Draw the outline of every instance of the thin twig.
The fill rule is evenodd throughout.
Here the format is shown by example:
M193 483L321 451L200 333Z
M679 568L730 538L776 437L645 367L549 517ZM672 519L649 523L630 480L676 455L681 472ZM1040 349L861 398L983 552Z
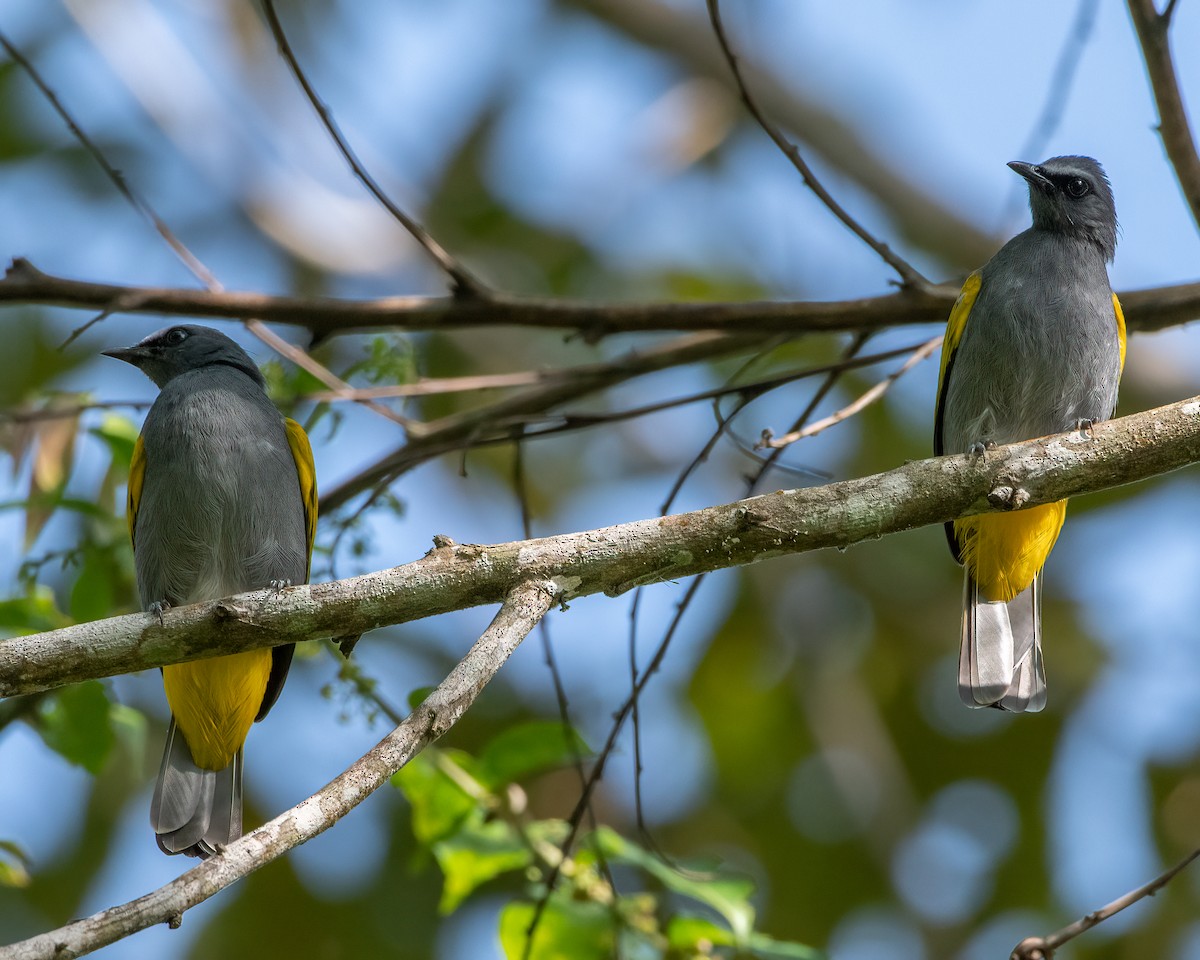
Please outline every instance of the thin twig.
M1143 899L1154 895L1200 856L1200 849L1196 849L1174 866L1148 883L1122 896L1096 911L1088 914L1071 924L1045 937L1030 937L1022 940L1014 949L1009 960L1051 960L1058 948L1076 937Z
M317 93L297 60L276 13L273 0L263 0L262 5L270 29L280 53L339 151L356 177L376 199L409 233L438 264L453 281L453 292L457 297L487 299L489 289L437 242L426 229L403 211L382 189L361 163L338 126L330 110Z
M1079 0L1075 17L1062 48L1047 86L1042 111L1016 156L1020 159L1036 162L1060 125L1084 53L1093 30L1099 5L1098 0ZM1012 219L1027 193L1027 184L1013 177L1004 223Z
M567 742L573 765L582 789L586 788L587 778L569 710L569 702L555 654L547 618L542 618L538 625L538 632L542 643L543 657L551 676L564 737ZM518 496L524 538L533 539L532 522L527 478L524 466L524 445L518 440L514 445L513 483ZM523 958L527 960L532 956L536 934L545 906L539 901L527 929ZM615 895L616 885L606 855L597 845L594 850L603 875ZM546 858L551 874L558 874L566 860L566 850L557 847L558 857ZM585 811L593 831L597 828L597 821L593 807L589 802ZM614 896L612 903L614 920L619 923Z
M31 79L73 135L94 159L127 202L152 225L188 270L210 289L219 289L220 285L208 269L178 238L150 205L128 183L121 172L111 165L102 151L76 121L30 60L0 30L0 43L8 54Z
M308 399L320 402L353 401L419 396L439 395L523 386L568 379L570 375L569 370L543 372L535 371L438 378L423 378L409 383L359 388L350 387L346 390L315 391L304 395Z
M130 186L121 172L111 164L97 144L89 137L34 66L1 31L0 44L28 75L74 136L86 149L120 194L142 217L150 223L187 269L205 288L209 295L221 296L225 291L219 280L167 225L150 204ZM334 389L349 389L347 385L305 352L289 344L257 320L247 318L252 313L245 311L236 315L254 336ZM97 316L73 331L60 348L65 348L95 324L114 313L141 309L144 295L134 287L113 297ZM37 271L24 260L14 260L7 276L36 275ZM405 420L383 405L364 401L364 405L393 421L404 424Z
M760 447L780 449L800 440L817 434L855 415L866 407L882 398L896 381L920 362L926 359L941 346L943 335L938 335L917 348L900 368L870 388L849 404L823 419L777 438L769 436L769 431L764 431Z
M1154 0L1128 0L1128 6L1137 34L1159 115L1158 129L1166 151L1194 220L1200 228L1200 159L1181 94L1170 48L1169 31L1174 4L1169 4L1162 14L1157 13Z
M354 397L352 387L302 349L287 342L259 320L252 319L244 321L247 329L268 346L321 381L333 390L335 394L356 402L407 429L411 428L415 422L410 418L405 417L383 404L371 399Z
M718 0L706 0L709 16L716 37L734 78L742 101L757 123L792 163L808 187L839 220L882 259L898 273L904 287L923 289L931 286L930 282L909 263L876 238L837 202L816 176L798 150L762 112L744 80L738 61L723 26Z

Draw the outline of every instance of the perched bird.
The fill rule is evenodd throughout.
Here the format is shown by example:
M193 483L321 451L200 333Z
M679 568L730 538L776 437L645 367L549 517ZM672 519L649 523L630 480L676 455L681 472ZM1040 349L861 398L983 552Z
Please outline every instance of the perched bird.
M128 519L142 608L161 614L163 608L307 581L317 515L315 471L311 447L301 425L282 416L266 395L263 375L244 350L225 335L204 326L184 325L167 328L126 349L103 352L140 368L160 389L135 446L129 477ZM151 820L161 850L206 858L242 833L243 745L252 722L263 718L279 696L294 652L291 644L168 666L161 671L172 716L151 807Z
M1102 167L1092 158L1063 155L1036 165L1015 161L1008 165L1028 182L1033 226L1010 240L988 263L967 279L949 317L943 346L934 438L935 453L981 452L990 446L1080 428L1108 418L1115 409L1125 354L1125 326L1120 304L1111 289L1106 266L1116 254L1117 222L1112 190ZM1041 571L1064 522L1066 500L1022 510L971 517L945 525L952 553L966 569L959 669L959 695L969 707L993 706L1015 712L1042 710L1047 698L1041 646Z

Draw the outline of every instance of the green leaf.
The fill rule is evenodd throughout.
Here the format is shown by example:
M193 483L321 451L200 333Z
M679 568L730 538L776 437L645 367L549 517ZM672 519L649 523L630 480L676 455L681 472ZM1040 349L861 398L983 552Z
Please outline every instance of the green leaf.
M69 686L60 691L41 714L37 727L47 745L73 763L82 766L94 775L99 773L112 748L115 738L110 718L110 705L101 682L92 680Z
M104 442L109 448L113 463L123 465L126 473L130 464L139 430L136 424L129 418L108 412L99 425L88 430L91 434Z
M444 875L444 886L438 910L443 914L451 913L480 885L502 874L525 869L532 861L532 853L517 831L509 824L500 820L484 821L480 812L447 838L433 845L434 855Z
M476 801L436 766L432 751L427 750L417 756L392 777L392 783L404 793L412 808L412 822L414 835L423 844L430 845L450 835L458 826L478 805Z
M31 879L28 868L30 863L29 857L19 845L11 841L0 840L0 886L23 888L29 886Z
M407 699L410 710L416 710L436 687L430 686L423 686L415 689L410 692Z
M499 929L501 943L507 960L609 960L613 957L617 930L611 909L592 901L575 900L566 895L556 894L548 902L535 932L532 948L526 952L527 933L535 911L534 904L522 901L511 902L501 910Z
M586 757L590 752L585 742L571 727L565 727L559 720L534 720L506 729L487 744L478 755L479 776L491 789L499 789L506 785L545 771L559 768L572 764L576 757Z
M111 614L115 605L115 595L113 579L114 565L111 551L90 547L85 550L83 565L71 591L70 600L70 612L76 622L83 623L102 619Z
M128 756L132 758L138 770L142 768L146 754L148 731L148 722L146 716L141 711L120 703L111 703L109 711L109 719L116 738L121 744Z
M648 851L626 839L608 827L600 827L593 835L595 843L608 859L639 867L662 883L666 889L708 905L729 923L736 945L747 945L753 929L755 910L748 900L754 891L753 881L743 875L708 871L706 876L688 875L668 865Z
M36 633L54 629L70 624L71 620L57 608L53 592L47 585L37 585L26 595L0 601L0 631L18 634Z
M735 947L735 940L731 931L703 918L686 915L676 915L667 923L667 935L670 948L677 951L693 951L707 956L712 947ZM824 960L825 954L805 945L777 940L756 932L747 939L746 946L752 955L763 960Z

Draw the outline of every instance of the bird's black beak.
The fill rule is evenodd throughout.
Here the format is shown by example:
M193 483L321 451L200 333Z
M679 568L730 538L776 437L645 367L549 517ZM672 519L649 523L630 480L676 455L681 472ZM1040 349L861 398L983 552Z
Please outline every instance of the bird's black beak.
M1013 161L1006 164L1013 170L1029 182L1030 186L1035 186L1044 192L1049 192L1053 187L1053 182L1044 174L1039 166L1021 161Z
M102 355L123 361L140 368L142 362L148 357L147 351L138 345L126 348L105 350L101 351Z

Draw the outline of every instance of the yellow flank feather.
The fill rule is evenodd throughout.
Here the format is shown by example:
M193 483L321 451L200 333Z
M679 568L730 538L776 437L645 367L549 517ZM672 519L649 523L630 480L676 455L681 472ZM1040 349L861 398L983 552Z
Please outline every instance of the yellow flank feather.
M131 543L133 545L138 505L144 484L146 467L146 460L145 447L140 433L135 443L131 460L127 488L127 521Z
M167 700L198 767L216 771L226 767L243 744L263 700L272 664L272 650L264 649L163 667L163 677Z
M306 575L311 566L311 558L315 537L318 513L318 497L316 479L315 463L310 443L302 426L291 418L285 418L287 438L296 466L305 513L308 554L308 564Z
M981 288L982 278L980 271L976 271L966 279L949 316L943 341L939 377L939 397L945 387L944 379L950 360L957 348L966 327L968 317Z
M1055 543L1064 521L1067 500L1009 513L996 513L971 517L954 523L955 536L960 546L963 561L986 600L1008 602L1028 587L1045 562Z
M1115 292L1112 297L1115 313L1119 343L1119 359L1120 361L1119 376L1123 371L1126 353L1126 326L1122 308Z

